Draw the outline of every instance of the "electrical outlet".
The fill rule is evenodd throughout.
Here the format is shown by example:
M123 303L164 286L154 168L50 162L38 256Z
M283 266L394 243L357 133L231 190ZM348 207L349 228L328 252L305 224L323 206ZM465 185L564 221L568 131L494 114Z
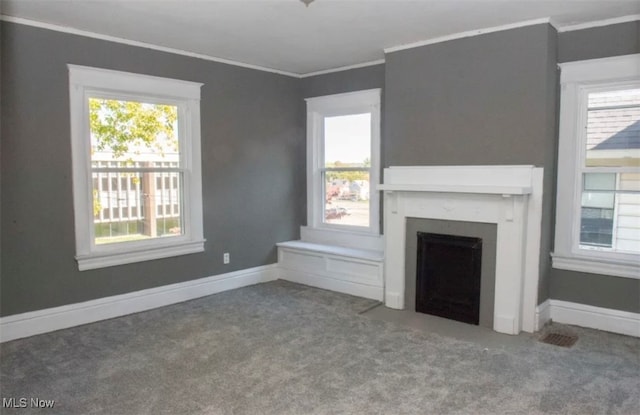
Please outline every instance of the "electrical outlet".
M224 253L223 256L223 263L225 264L229 264L230 262L230 254L228 253Z

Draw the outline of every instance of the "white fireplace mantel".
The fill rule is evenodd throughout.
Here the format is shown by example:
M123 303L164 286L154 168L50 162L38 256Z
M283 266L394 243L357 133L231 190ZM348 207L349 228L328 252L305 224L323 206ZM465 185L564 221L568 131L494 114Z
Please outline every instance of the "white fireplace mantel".
M408 217L497 224L495 295L493 327L495 331L514 335L522 331L533 332L536 327L535 322L539 273L543 169L527 165L514 166L411 166L391 167L384 170L384 182L378 189L384 191L385 209L384 215L385 235L385 303L389 308L403 309L405 288L405 243L406 221Z

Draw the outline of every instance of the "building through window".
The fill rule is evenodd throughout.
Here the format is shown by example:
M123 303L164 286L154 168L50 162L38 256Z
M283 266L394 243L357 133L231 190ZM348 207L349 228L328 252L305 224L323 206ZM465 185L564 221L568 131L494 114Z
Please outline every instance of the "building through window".
M308 225L312 227L378 233L379 223L379 197L375 187L379 182L380 89L376 89L307 99L308 191Z
M640 165L640 158L638 154L640 147L640 88L635 89L619 89L588 93L584 162L581 167L583 178L581 205L580 247L585 248L600 248L617 252L625 252L640 253L640 230L637 223L640 218L640 173L636 171Z
M640 64L640 54L561 64L561 98L556 231L553 265L556 268L634 278L640 278L637 264L640 259Z

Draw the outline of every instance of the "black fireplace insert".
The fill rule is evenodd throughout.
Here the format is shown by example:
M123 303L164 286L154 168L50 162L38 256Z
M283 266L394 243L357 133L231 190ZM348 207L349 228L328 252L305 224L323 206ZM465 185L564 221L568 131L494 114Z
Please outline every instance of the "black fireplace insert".
M479 324L480 306L482 239L471 237L418 232L416 295L416 311L477 325Z

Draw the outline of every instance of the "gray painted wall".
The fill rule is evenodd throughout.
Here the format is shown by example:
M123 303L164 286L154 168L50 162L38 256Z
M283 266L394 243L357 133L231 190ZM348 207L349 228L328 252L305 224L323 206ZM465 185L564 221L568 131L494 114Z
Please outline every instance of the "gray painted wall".
M385 64L381 64L354 69L309 77L302 78L302 90L304 98L350 92L378 88L384 88L385 68Z
M551 299L560 300L606 308L638 313L640 312L640 281L633 279L552 269L550 284Z
M2 118L0 115L0 219L2 216L2 171L1 167L2 155ZM2 64L3 59L2 52L2 47L1 36L0 38L0 111L2 108L2 69L3 65ZM0 287L1 289L2 273L2 238L0 235ZM2 29L3 21L0 21L0 37L2 33L1 31ZM1 218L0 221L0 232L1 234L2 227ZM2 7L0 6L0 12Z
M125 45L3 22L1 30L2 71L2 149L1 170L2 286L0 314L4 316L149 288L276 262L275 242L297 239L304 216L305 181L303 115L299 79ZM75 250L72 193L67 63L114 69L194 81L203 83L201 109L203 173L204 230L207 252L159 260L79 272L74 258ZM222 252L231 252L231 265L222 265Z
M543 24L450 41L391 53L386 56L385 96L384 165L475 165L530 164L545 167L542 229L540 303L548 298L548 283L546 279L550 265L549 253L551 248L555 188L556 114L557 81L556 66L556 32L551 26Z
M351 92L378 88L382 88L382 98L381 113L384 114L384 91L385 69L384 64L376 65L308 77L302 79L302 96L306 98ZM306 106L302 101L303 113L302 123L306 126ZM380 229L383 229L382 222L382 217L383 199L380 202ZM381 118L381 135L384 135L384 116L382 114ZM381 148L381 166L384 166L384 152ZM384 137L381 137L381 147L384 148Z
M405 263L405 305L408 310L415 310L416 286L417 277L416 273L417 265L417 232L427 232L451 235L474 237L482 239L481 272L480 312L479 325L484 327L493 328L494 318L495 288L495 270L497 239L497 225L493 224L413 218L407 218L405 244L406 248Z
M304 134L305 112L303 98L373 88L383 88L382 165L507 164L533 164L545 167L543 232L539 302L552 298L635 312L640 312L640 281L550 269L549 254L552 249L557 138L557 85L556 58L560 62L640 52L639 22L557 34L549 25L539 25L456 40L388 54L386 64L306 78L302 80L129 46L1 22L1 129L0 204L2 289L0 315L8 315L169 284L275 262L274 242L298 238L298 226L305 223L305 157ZM203 187L205 236L208 240L205 253L78 273L74 259L74 245L67 79L66 62L203 82L202 97ZM222 252L232 252L232 265L222 266Z
M559 91L556 63L636 53L640 53L640 22L633 22L557 34L549 25L540 25L451 41L388 54L385 65L369 70L376 73L357 73L363 69L340 72L303 80L304 97L384 86L382 148L383 165L506 164L534 164L545 168L541 257L541 275L538 297L539 303L550 298L640 313L640 280L551 269L549 253L553 251L556 182L557 150L557 134ZM385 80L377 79L383 73Z
M632 312L640 313L640 280L561 270L551 269L550 286L550 298L555 299ZM639 21L564 33L559 33L558 62L565 62L630 54L640 53L640 22Z
M637 53L640 49L640 21L630 22L576 31L564 32L558 34L558 61L559 63L631 54Z

